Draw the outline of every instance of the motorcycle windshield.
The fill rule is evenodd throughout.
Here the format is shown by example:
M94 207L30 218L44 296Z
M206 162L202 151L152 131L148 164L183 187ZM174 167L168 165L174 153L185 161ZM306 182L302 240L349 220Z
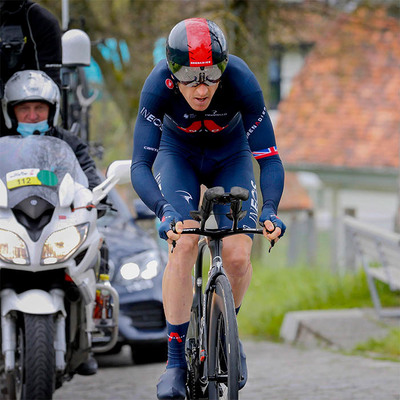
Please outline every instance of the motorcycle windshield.
M84 187L88 187L88 180L70 146L64 141L54 137L33 135L25 138L21 136L8 136L0 138L0 178L7 189L8 197L8 207L12 208L22 200L33 195L38 196L46 200L55 207L59 204L58 191L59 187L65 175L69 173L75 182L81 183Z

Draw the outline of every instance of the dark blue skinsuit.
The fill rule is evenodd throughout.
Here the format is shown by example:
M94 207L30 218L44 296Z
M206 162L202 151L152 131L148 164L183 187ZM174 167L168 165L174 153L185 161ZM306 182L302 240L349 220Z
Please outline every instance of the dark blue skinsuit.
M223 186L227 192L233 186L246 187L251 193L249 201L243 202L243 209L248 211L246 216L241 222L241 226L255 227L258 218L256 186L253 170L252 153L260 165L260 186L263 198L263 209L267 208L276 214L283 188L284 170L277 151L273 128L265 107L261 89L255 77L243 60L231 54L227 67L207 111L200 112L193 110L175 86L165 60L160 61L148 77L143 87L134 134L134 143L131 174L132 183L137 193L148 206L161 220L163 213L163 207L169 203L182 215L183 219L191 219L188 211L198 209L200 194L200 183L208 187ZM230 226L231 222L222 215L218 220L221 227ZM154 163L154 177L152 170Z

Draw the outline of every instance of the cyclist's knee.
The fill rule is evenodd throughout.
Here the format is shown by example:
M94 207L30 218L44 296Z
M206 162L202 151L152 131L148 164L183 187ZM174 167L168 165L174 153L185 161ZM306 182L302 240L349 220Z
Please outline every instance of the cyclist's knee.
M228 273L231 278L241 278L247 275L249 271L251 268L251 263L249 258L239 256L236 258L229 258L226 260L224 260L224 265L226 265L226 269Z
M168 264L170 269L172 269L176 272L184 274L192 270L195 261L197 256L198 244L198 238L193 235L182 235L180 239L176 242L176 246L173 250L173 252L169 254L169 260Z
M246 275L251 267L250 257L251 249L251 241L250 243L245 239L243 240L238 240L236 241L232 240L224 242L223 253L223 258L225 267L231 277L237 277L239 278ZM246 238L250 240L252 239Z

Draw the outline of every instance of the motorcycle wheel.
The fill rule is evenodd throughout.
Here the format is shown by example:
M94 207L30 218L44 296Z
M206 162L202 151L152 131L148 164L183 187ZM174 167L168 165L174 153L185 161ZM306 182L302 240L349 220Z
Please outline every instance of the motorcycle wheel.
M55 389L55 376L54 329L54 319L52 315L41 315L23 314L21 321L21 327L18 331L17 337L16 366L14 373L10 374L7 384L9 397L18 400L41 399L52 399L53 393Z

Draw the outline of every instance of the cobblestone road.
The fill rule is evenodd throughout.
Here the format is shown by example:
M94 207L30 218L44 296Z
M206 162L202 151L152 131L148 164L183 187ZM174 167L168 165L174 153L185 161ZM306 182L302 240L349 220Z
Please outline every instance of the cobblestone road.
M240 400L400 400L400 363L374 360L356 356L347 356L324 349L303 349L284 344L278 344L267 342L244 342L248 360L249 380L246 386L240 393ZM59 400L156 400L155 386L159 376L164 369L165 364L152 364L141 366L133 366L130 361L129 348L125 348L122 354L115 356L99 357L100 368L96 376L88 377L75 376L72 381L65 383L63 387L55 393L54 399Z

